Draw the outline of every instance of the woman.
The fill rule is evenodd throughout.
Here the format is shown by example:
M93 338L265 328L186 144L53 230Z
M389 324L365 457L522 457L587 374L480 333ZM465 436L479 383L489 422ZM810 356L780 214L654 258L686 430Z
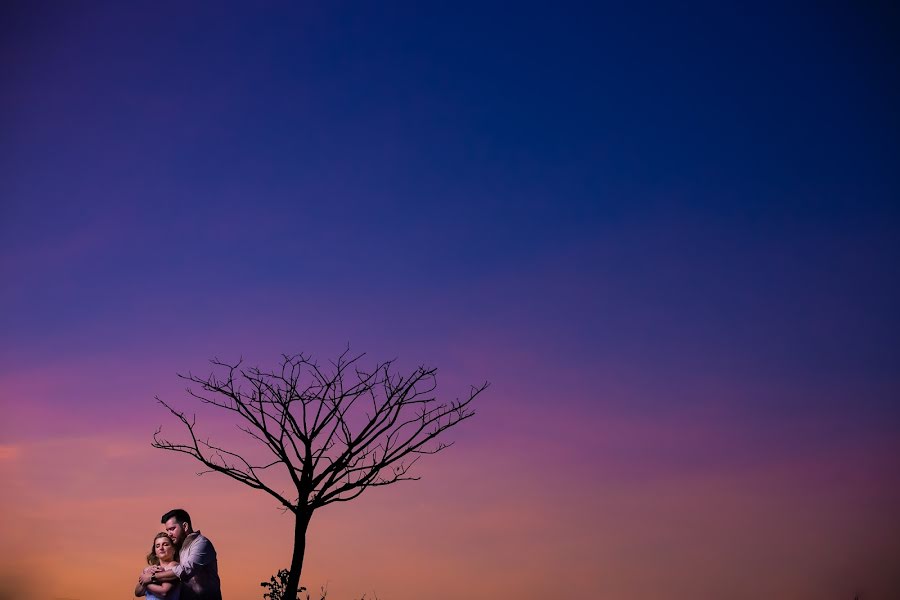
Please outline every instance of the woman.
M155 537L147 558L148 565L141 574L158 565L168 570L178 564L176 551L171 537L165 532L160 532ZM180 594L180 583L165 582L144 584L139 579L135 589L135 596L146 596L146 600L179 600Z

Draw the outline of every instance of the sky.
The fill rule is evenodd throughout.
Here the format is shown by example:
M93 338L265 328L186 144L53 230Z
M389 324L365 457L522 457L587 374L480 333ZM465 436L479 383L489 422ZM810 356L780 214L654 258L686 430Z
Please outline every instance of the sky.
M370 490L355 501L326 507L313 516L302 583L332 599L434 600L565 597L591 599L773 598L814 599L886 598L900 595L895 556L900 556L900 317L900 207L898 11L884 3L517 3L7 3L0 10L0 458L3 565L0 569L0 600L113 600L128 597L164 511L183 506L217 548L225 598L262 598L261 583L290 561L292 523L267 496L216 475L196 476L199 464L149 446L157 427L175 437L180 431L155 396L197 415L203 427L222 423L190 400L177 373L208 373L214 356L271 369L283 353L307 352L325 362L349 346L373 362L396 358L398 368L437 367L439 395L450 400L489 380L474 417L447 433L454 446L416 465L421 480ZM238 431L227 430L218 441L242 448Z

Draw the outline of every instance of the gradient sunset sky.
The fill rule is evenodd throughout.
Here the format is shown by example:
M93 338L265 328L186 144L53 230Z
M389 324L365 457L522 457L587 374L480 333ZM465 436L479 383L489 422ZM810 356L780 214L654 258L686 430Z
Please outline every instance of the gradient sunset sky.
M261 582L289 563L292 523L267 496L198 469L189 458L149 447L158 425L175 438L180 431L154 395L192 412L213 430L222 424L189 400L176 373L207 373L212 356L272 368L282 353L309 352L325 362L348 345L376 360L438 367L438 393L450 400L489 379L472 418L450 434L455 446L418 464L421 481L371 490L354 502L327 507L313 516L303 582L313 590L327 584L329 600L377 596L383 600L704 599L866 599L900 597L900 245L900 83L898 11L884 3L636 3L628 7L563 3L5 3L0 14L0 332L1 600L121 600L128 598L163 511L183 506L218 549L225 600L262 599ZM240 447L239 431L217 438Z

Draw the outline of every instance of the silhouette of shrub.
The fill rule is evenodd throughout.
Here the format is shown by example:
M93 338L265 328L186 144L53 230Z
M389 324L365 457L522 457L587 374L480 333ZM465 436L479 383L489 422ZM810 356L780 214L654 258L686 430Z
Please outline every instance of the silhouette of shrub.
M301 598L301 593L308 590L304 587L299 587L297 597L294 599L285 598L284 594L289 574L289 569L281 569L266 582L260 582L261 587L269 589L263 595L264 600L311 600L309 593L307 593L305 599ZM327 589L323 586L321 590L321 595L319 600L326 600L327 593Z
M289 574L289 570L285 569L281 569L267 582L260 582L261 587L269 589L263 595L264 600L289 600L283 596ZM295 600L312 600L308 592L305 598L301 598L300 593L308 590L304 587L298 588L298 594ZM319 600L326 600L327 593L327 589L324 585L320 591L320 596ZM377 594L373 594L372 600L379 600ZM363 594L358 600L366 600L366 594Z

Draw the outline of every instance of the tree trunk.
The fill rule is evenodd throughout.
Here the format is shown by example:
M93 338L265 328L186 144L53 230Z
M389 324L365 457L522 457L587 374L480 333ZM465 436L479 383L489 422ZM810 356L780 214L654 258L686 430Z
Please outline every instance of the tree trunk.
M304 511L296 513L293 555L287 583L284 591L283 600L295 600L298 594L299 584L305 554L306 538L306 534L312 513L312 511Z

